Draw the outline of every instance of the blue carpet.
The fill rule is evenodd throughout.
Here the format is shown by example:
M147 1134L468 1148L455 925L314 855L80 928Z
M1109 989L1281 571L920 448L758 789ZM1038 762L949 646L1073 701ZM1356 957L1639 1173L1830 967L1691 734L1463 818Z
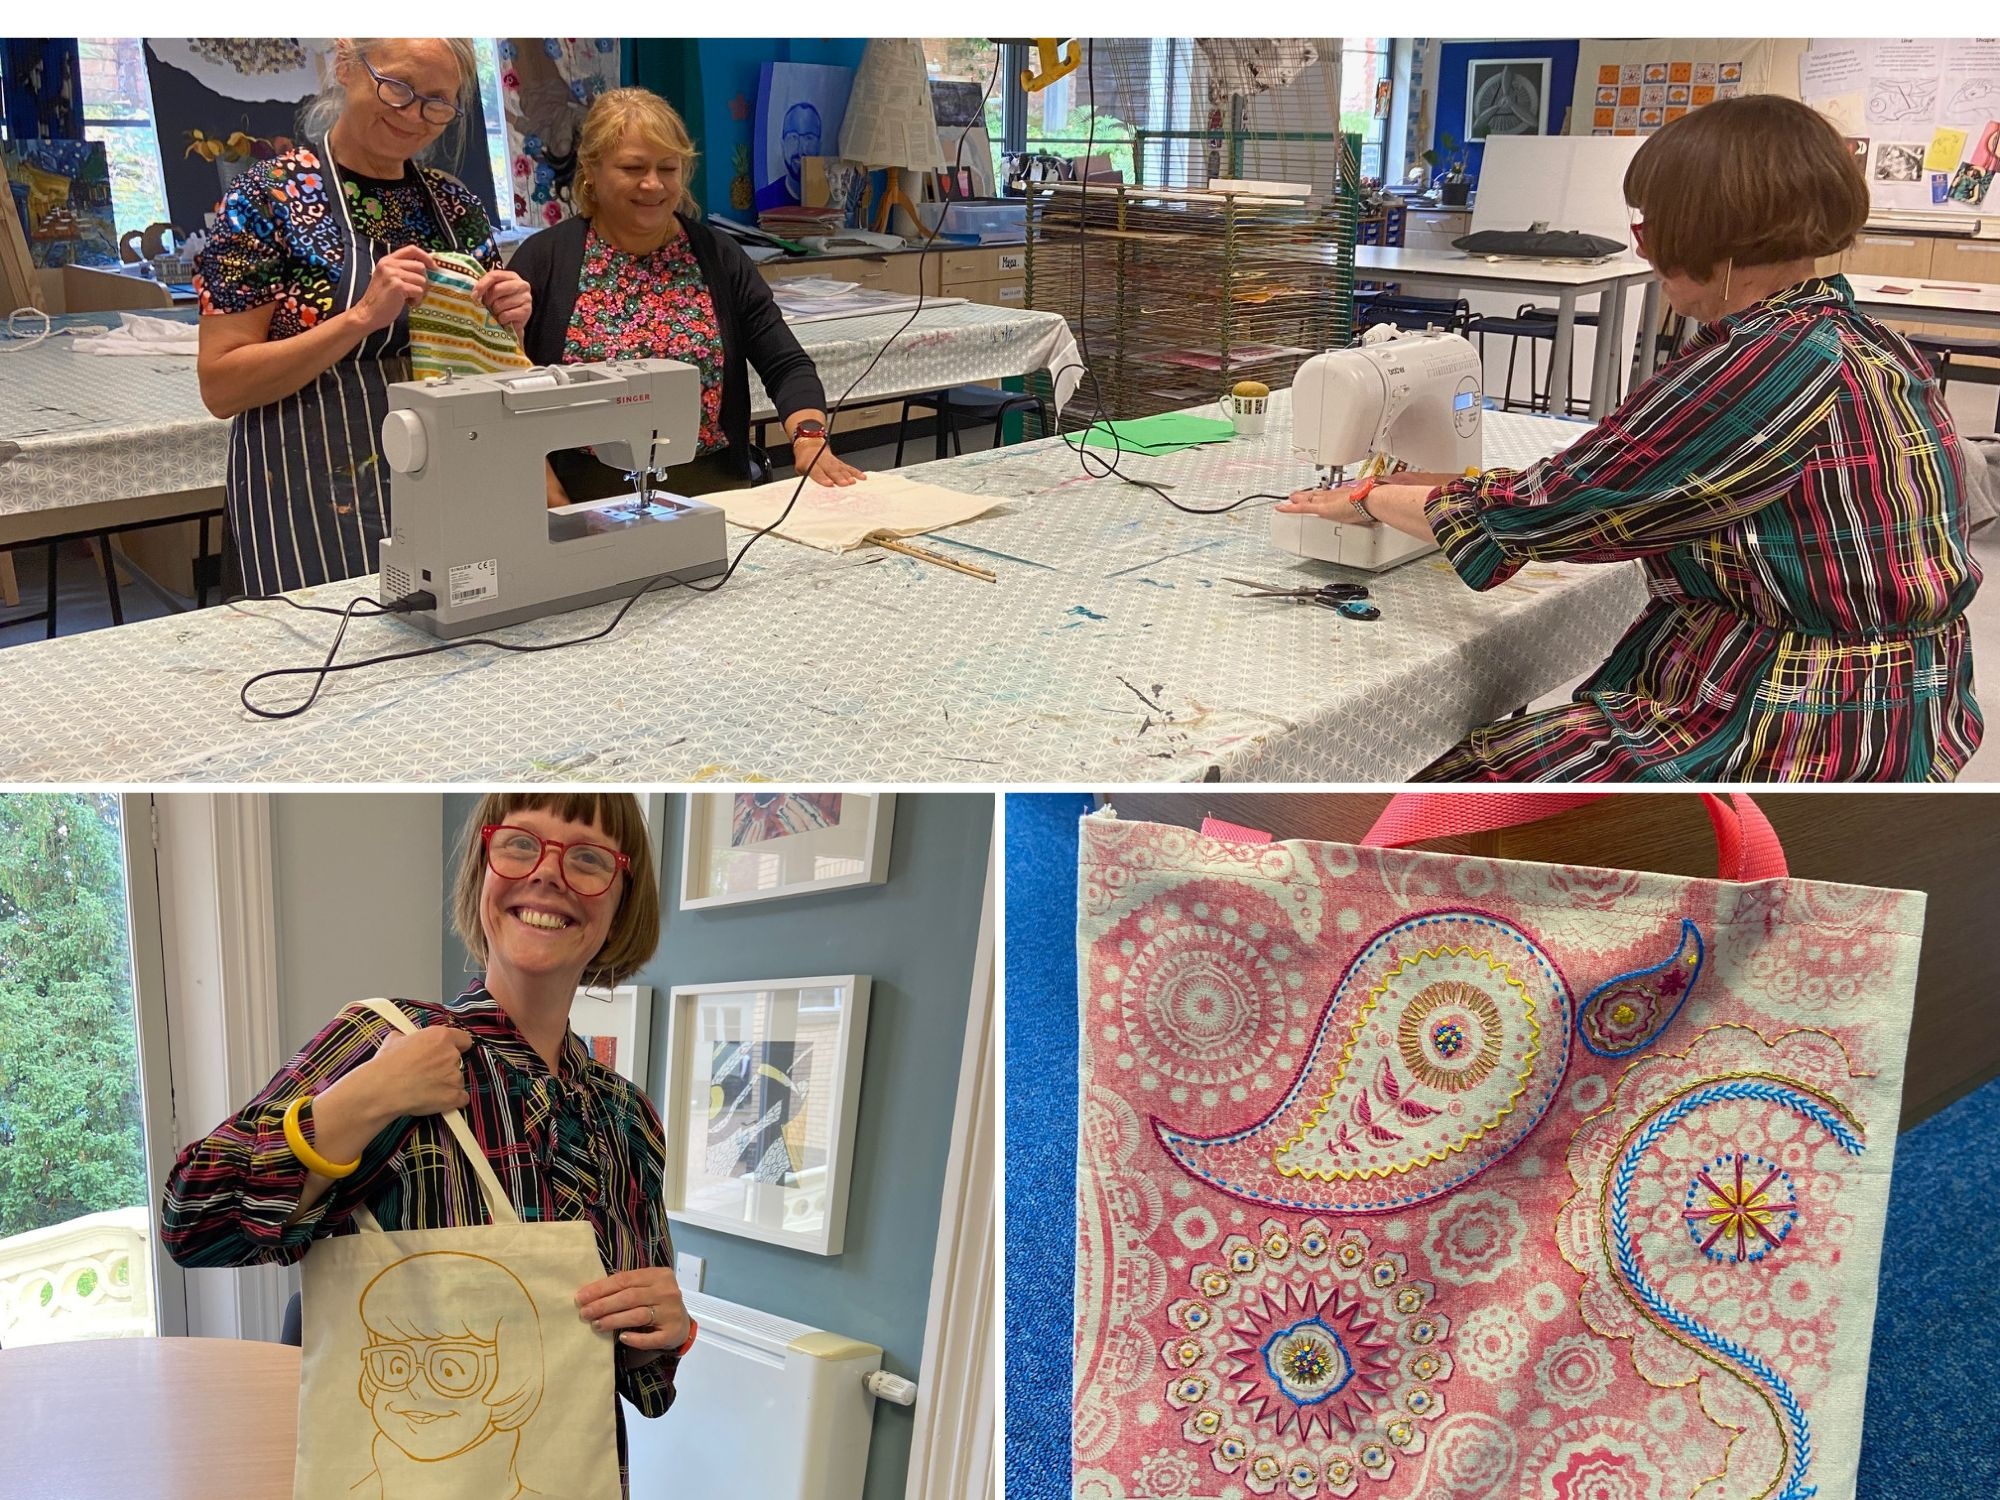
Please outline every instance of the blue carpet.
M1011 794L1006 810L1006 1500L1067 1500L1072 1346L1077 1053L1075 983L1077 820L1092 804L1081 795ZM2000 1500L2000 1419L1983 1407L2000 1351L2000 1236L1993 1231L2000 1200L2000 1080L1996 1080L1899 1138L1870 1371L1858 1500Z
M1092 808L1092 799L1082 794L1009 794L1006 805L1006 1116L1006 1500L1069 1500L1069 1483L1078 1058L1075 949L1078 818Z
M1897 1145L1868 1387L1858 1500L1983 1500L2000 1495L2000 1423L1985 1405L2000 1348L2000 1237L1994 1234L1994 1213L2000 1205L2000 1080L1993 1081L1903 1135Z

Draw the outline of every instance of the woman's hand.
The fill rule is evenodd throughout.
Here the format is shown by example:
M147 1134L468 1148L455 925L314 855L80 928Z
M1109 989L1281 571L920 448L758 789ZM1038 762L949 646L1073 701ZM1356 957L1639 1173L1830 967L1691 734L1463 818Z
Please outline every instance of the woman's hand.
M349 1077L366 1078L368 1098L384 1122L407 1116L428 1116L463 1107L470 1101L462 1055L474 1044L471 1034L455 1026L429 1026L412 1033L395 1032L385 1040L372 1059Z
M808 436L792 439L792 458L795 471L809 474L814 482L823 486L849 486L865 478L865 473L842 460L831 450L824 438Z
M400 248L375 263L367 289L352 311L370 333L392 326L398 316L422 301L427 289L427 274L434 264L430 255L418 246L409 245Z
M674 1350L686 1343L691 1323L675 1273L667 1266L621 1271L585 1285L575 1294L581 1320L592 1323L598 1330L617 1333L621 1344L633 1350L656 1353Z
M500 323L519 335L529 320L532 309L532 291L528 283L516 273L502 268L485 273L475 284L475 294Z
M1275 507L1278 512L1290 514L1311 514L1340 524L1365 526L1376 524L1372 519L1361 514L1351 498L1353 487L1339 488L1314 487L1292 493Z

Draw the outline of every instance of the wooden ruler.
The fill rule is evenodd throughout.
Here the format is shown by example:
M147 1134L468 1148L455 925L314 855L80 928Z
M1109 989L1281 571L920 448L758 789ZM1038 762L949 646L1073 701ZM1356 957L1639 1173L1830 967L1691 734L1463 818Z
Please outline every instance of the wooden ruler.
M868 538L874 545L989 582L997 582L997 576L993 571L911 543L901 539L878 533Z

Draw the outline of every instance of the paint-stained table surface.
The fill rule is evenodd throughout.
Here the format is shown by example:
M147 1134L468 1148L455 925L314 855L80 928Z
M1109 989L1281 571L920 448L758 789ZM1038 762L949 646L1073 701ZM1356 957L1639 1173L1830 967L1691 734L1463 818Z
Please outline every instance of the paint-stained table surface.
M1645 600L1638 566L1533 565L1504 587L1475 594L1435 554L1369 580L1383 618L1363 624L1322 609L1236 598L1226 575L1286 583L1358 576L1275 551L1264 499L1217 517L1179 513L1147 490L1083 474L1074 451L1049 439L906 470L955 489L1008 497L989 515L923 539L924 545L994 570L994 583L875 548L838 557L769 537L756 543L731 584L711 596L671 589L642 599L606 641L526 657L477 646L334 677L309 713L273 724L244 712L237 691L258 670L318 663L336 622L271 603L218 609L0 650L1 780L66 782L505 781L509 780L1083 783L1189 780L1400 780L1477 726L1553 690L1599 663ZM1268 434L1159 459L1125 456L1124 472L1166 485L1182 504L1211 507L1253 492L1282 493L1312 482L1312 469L1290 451L1288 393L1277 394ZM1486 462L1519 465L1563 446L1586 429L1546 418L1488 413ZM430 638L401 620L370 620L351 626L342 659L430 645ZM509 628L507 639L547 643L600 630L611 605ZM343 606L362 586L352 582L302 592L300 600ZM302 687L266 683L261 704L298 702Z

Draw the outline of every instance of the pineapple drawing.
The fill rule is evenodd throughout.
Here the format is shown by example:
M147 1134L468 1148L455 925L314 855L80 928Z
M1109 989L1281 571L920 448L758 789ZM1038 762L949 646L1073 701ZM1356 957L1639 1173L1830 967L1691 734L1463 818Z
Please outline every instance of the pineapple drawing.
M739 212L748 212L754 207L754 190L752 180L752 163L750 146L746 143L735 146L731 157L733 173L730 189L730 201L733 209Z

